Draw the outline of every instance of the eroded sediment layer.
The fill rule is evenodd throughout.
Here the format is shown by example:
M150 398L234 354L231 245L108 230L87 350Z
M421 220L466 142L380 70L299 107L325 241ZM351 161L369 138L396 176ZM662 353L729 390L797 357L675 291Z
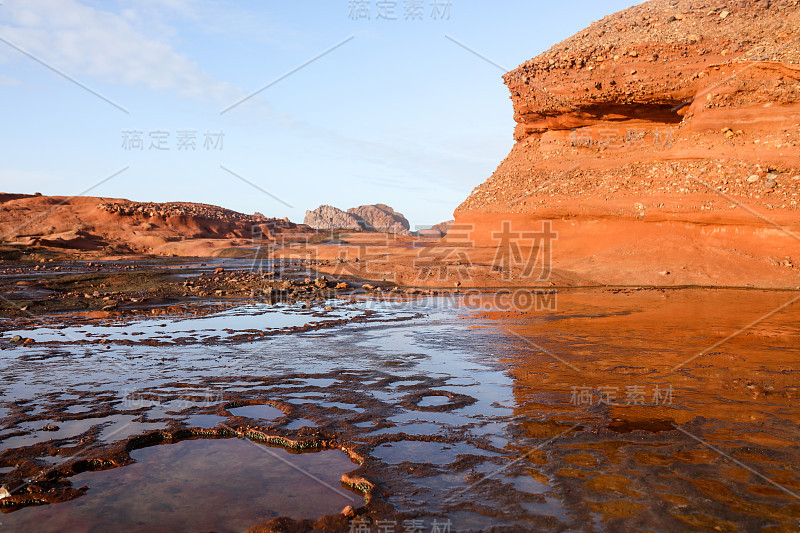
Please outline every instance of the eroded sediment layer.
M552 220L560 239L553 245L554 267L577 281L611 283L796 286L800 253L800 126L800 53L798 45L800 8L795 1L699 2L654 0L607 17L505 75L514 107L516 145L489 180L477 187L456 212L456 223L475 224L475 242L498 246L502 219L512 222L511 230L539 229L542 220Z

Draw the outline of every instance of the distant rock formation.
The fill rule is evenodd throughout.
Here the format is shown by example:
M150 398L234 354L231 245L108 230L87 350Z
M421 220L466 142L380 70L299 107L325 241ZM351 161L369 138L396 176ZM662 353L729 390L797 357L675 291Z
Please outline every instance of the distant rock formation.
M122 216L131 216L140 215L152 217L191 217L199 219L235 222L244 222L256 224L275 219L269 219L260 213L248 215L213 205L199 203L177 202L164 203L146 202L135 202L124 200L122 201L102 202L97 205L97 209Z
M303 223L317 230L332 230L337 229L374 231L410 235L410 225L407 219L400 213L395 211L390 207L384 204L376 204L374 205L364 205L344 211L328 205L323 205L312 211L307 211Z
M224 249L236 246L252 246L254 242L301 240L314 233L310 228L292 223L286 219L270 218L260 214L250 215L213 205L183 202L158 203L154 202L137 202L121 199L82 196L68 197L0 193L0 248L28 253L44 249L48 253L88 252L115 255L143 254L189 256L212 256Z
M450 219L450 221L443 222L432 226L429 228L421 229L416 232L416 235L427 238L436 238L436 239L444 237L454 221Z
M445 234L446 234L451 226L454 222L454 220L448 220L450 221L442 222L431 227L431 229L437 230L441 232L443 236Z
M307 211L304 220L304 224L309 226L314 229L321 230L343 229L356 230L361 229L360 219L350 214L335 207L327 205L323 205L312 211Z
M373 205L363 205L356 208L348 209L348 213L360 219L362 229L381 232L401 234L410 234L410 225L407 219L400 213L395 211L390 207L384 204L377 204Z

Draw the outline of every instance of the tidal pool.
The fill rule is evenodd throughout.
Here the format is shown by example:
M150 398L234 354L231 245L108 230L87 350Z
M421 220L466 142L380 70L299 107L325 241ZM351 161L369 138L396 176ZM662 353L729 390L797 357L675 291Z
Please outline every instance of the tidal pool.
M0 516L5 531L42 533L72 531L164 532L193 531L241 532L254 524L279 516L298 518L313 518L338 512L346 505L357 505L361 498L341 486L340 476L356 467L347 456L338 450L299 454L239 439L186 440L137 450L131 454L134 464L108 470L82 473L71 478L73 485L89 487L85 495L67 502L27 508Z
M268 405L260 404L253 405L250 405L227 409L233 416L239 416L266 421L271 421L279 417L283 417L285 413L279 409Z
M451 530L477 530L516 525L540 531L599 530L792 530L800 521L800 319L796 306L781 307L797 293L753 290L580 289L559 291L556 309L494 310L490 293L479 305L448 297L347 303L354 316L371 312L368 322L343 322L325 330L298 331L249 342L203 344L157 347L142 345L80 345L14 347L0 352L0 451L0 481L9 483L52 468L74 456L102 456L105 441L156 428L255 426L289 439L328 439L362 454L365 464L329 469L336 478L349 469L381 485L366 510L380 509L373 518L428 520L451 520ZM93 476L123 476L148 462L137 453L174 453L179 444L155 446L133 452L137 464L69 477L73 487L90 486L86 496L46 507L29 507L4 515L0 521L33 528L63 506L85 505L80 523L59 530L83 531L87 524L105 524L104 504L89 505L92 497L115 490L113 484L92 484ZM243 529L269 519L274 511L242 520L209 503L218 530ZM254 324L239 311L225 314L229 330ZM215 500L233 502L243 494L223 482ZM185 495L188 478L153 483ZM192 461L206 451L188 449L176 459ZM291 515L313 518L342 509L346 501L312 515ZM60 426L53 436L38 430L46 423ZM192 330L191 318L184 319L180 329ZM292 460L322 454L286 455ZM171 513L182 513L179 504L170 504ZM301 485L304 495L318 489Z
M5 332L7 336L19 335L34 338L36 342L71 343L90 341L124 341L128 343L136 343L144 341L171 344L214 342L223 341L237 335L252 333L272 334L290 328L318 325L327 321L352 319L359 315L358 311L338 302L338 310L305 309L300 305L280 305L252 303L232 307L223 305L200 307L187 306L186 311L193 311L195 316L171 316L111 317L104 319L82 319L81 325L68 325L61 323L64 318L49 320L34 329L12 329Z

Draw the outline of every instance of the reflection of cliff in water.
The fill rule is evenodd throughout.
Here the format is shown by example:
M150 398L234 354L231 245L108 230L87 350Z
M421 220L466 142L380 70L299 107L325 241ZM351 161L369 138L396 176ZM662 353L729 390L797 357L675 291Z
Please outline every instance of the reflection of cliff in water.
M795 466L800 464L799 351L796 341L800 326L795 306L783 306L798 295L784 292L681 290L604 290L560 293L558 315L512 317L509 324L511 363L519 426L517 445L534 477L557 488L569 513L598 527L656 527L660 530L704 529L726 531L792 528L800 518L800 477Z

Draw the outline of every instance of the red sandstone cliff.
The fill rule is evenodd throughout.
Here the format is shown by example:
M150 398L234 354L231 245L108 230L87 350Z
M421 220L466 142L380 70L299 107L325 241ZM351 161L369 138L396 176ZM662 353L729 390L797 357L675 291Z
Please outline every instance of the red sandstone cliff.
M64 197L12 194L0 194L0 240L9 250L20 249L33 251L45 248L96 252L101 255L118 254L143 254L197 256L212 255L221 249L237 245L252 246L254 241L274 241L282 235L314 232L305 226L299 226L286 220L267 218L261 215L248 215L211 205L192 203L145 203L126 200L90 197Z
M498 246L503 220L513 232L540 229L542 220L550 220L559 237L552 245L554 275L573 283L745 285L783 287L800 287L800 19L800 4L795 0L653 0L607 17L505 75L514 107L516 145L491 178L475 189L455 213L456 224L474 225L473 237L480 246Z

